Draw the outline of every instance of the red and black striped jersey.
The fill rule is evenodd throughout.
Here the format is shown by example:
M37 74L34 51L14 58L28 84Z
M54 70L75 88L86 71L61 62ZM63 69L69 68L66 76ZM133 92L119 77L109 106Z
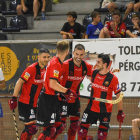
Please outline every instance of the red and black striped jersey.
M46 68L42 69L41 69L38 62L34 63L26 68L22 74L20 78L24 80L25 82L23 84L21 94L19 100L21 102L26 104L33 105L34 108L35 106L36 108L37 104L38 97L42 88L44 79L45 69Z
M121 89L120 91L118 79L112 72L108 72L107 74L103 75L99 74L98 71L99 70L93 70L91 75L92 81L91 97L101 98L104 99L112 100L113 90L115 94L115 95L119 93L120 93ZM89 109L95 112L101 112L99 113L108 112L112 112L112 104L106 103L101 102L93 100L90 100L88 104L88 108L91 108Z
M80 84L81 84L83 80L86 75L88 76L92 76L91 75L92 66L88 63L84 61L81 62L81 66L79 67L75 65L72 58L70 59L69 59L64 62L63 63L63 80L61 81L61 85L67 88L69 88L75 91L76 91L77 94L79 94L79 92Z
M50 79L54 79L58 81L58 83L60 83L60 79L62 75L62 67L63 63L61 61L58 57L54 56L49 62L47 66L46 72L44 78L45 81L44 82L45 94L54 95L55 95L55 91L56 92L54 89L50 88Z

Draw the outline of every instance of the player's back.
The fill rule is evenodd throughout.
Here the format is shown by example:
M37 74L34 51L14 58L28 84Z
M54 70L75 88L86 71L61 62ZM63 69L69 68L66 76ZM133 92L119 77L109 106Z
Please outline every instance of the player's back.
M55 80L59 82L60 82L60 78L62 75L62 64L63 64L58 57L54 56L49 62L47 66L46 72L44 78L44 82L45 92L43 93L51 95L55 95L55 90L53 90L50 86L50 79Z

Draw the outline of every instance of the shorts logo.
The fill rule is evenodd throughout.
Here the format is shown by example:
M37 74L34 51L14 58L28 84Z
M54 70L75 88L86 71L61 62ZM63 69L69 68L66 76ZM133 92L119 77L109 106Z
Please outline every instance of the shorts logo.
M81 122L86 122L86 120L88 116L88 114L86 113L84 113L82 118Z
M36 123L39 124L43 125L45 123L37 120Z
M19 119L25 120L25 118L21 116L19 116Z
M105 122L109 121L107 120L109 119L105 117L103 120Z
M25 79L28 80L30 76L30 75L27 71L24 76Z
M35 115L30 115L29 119L31 119L35 118Z
M54 71L54 77L57 77L57 79L59 75L59 71L55 70Z

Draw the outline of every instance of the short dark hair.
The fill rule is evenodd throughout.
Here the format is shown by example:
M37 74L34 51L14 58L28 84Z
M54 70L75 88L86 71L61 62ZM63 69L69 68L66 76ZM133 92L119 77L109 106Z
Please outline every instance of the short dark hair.
M98 17L96 16L101 14L100 13L96 11L93 11L91 14L92 19Z
M81 44L77 44L74 49L75 52L75 49L80 50L84 50L85 52L85 47Z
M46 48L40 48L38 54L39 55L43 53L47 53L50 54L50 51Z
M75 11L71 11L67 13L67 16L70 15L74 18L75 18L75 22L77 18L77 13Z
M63 41L58 41L57 44L57 51L58 53L62 53L69 49L70 48L69 41L65 40L61 40Z
M139 15L137 14L133 14L132 17L132 19L138 17L139 20Z
M116 15L120 16L120 11L118 9L114 9L111 14L112 16Z
M103 54L99 54L98 57L98 58L102 58L103 63L107 63L107 67L108 67L110 63L110 59L109 55L105 54L101 53Z

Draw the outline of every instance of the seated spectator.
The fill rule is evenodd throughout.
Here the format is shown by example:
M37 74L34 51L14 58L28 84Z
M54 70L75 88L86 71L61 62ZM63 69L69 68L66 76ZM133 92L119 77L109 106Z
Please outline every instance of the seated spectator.
M64 23L64 24L60 32L61 35L63 35L63 39L81 39L81 33L83 33L83 37L82 38L86 37L85 36L86 29L79 23L75 22L77 18L77 16L76 12L72 11L73 12L68 12L67 15L67 21L69 22Z
M135 4L134 7L134 12L139 12L140 8L140 2L139 2Z
M121 21L120 20L121 17L120 12L119 10L113 10L112 15L113 21L107 22L106 23L104 27L101 31L99 37L100 38L121 38L125 37L126 29L126 25Z
M102 23L99 21L101 21L101 17L99 12L97 12L93 11L91 14L91 16L93 20L93 22L88 25L85 37L85 39L89 39L87 38L91 39L98 38L101 30L103 27Z
M34 15L34 20L39 20L41 19L37 17L39 11L45 12L46 2L46 0L26 0L26 3L25 0L21 0L21 5L17 5L17 13L18 15L22 15L28 11L33 11Z
M131 27L130 26L129 30L126 31L126 33L129 37L134 38L140 37L140 30L139 23L140 19L139 21L139 16L137 14L133 14L132 17L132 23L135 25Z
M132 12L134 6L135 0L116 0L116 1L109 4L108 5L108 9L110 13L115 9L119 9L120 10L122 8L126 8L125 14L123 20L124 21L129 13Z

